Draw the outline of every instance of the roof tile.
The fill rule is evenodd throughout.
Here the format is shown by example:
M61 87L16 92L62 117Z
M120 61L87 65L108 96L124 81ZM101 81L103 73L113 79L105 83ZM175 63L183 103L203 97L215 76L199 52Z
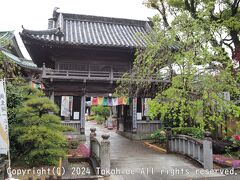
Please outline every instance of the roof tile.
M86 45L103 46L126 47L144 47L146 44L146 37L148 30L146 29L148 21L144 21L132 20L115 18L99 17L95 16L77 15L65 14L59 13L59 15L56 23L59 27L44 31L35 31L23 30L23 33L30 35L30 37L35 38L42 40L49 41L54 41L57 43L73 44ZM60 27L64 36L63 38L59 38L57 32L59 29Z

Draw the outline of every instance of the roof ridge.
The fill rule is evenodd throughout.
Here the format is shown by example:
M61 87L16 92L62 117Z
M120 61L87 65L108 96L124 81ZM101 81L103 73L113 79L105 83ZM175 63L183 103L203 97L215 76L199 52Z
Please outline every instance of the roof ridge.
M22 32L22 33L36 35L44 35L55 34L58 30L58 28L54 28L45 30L32 30L26 29L24 28Z
M128 25L141 26L145 26L147 22L148 24L150 21L139 20L133 19L122 18L110 17L101 16L91 15L78 14L62 13L63 17L63 19L70 20L74 20L83 21L88 22L86 21L95 22L103 23L114 24Z
M114 25L118 25L131 26L142 27L146 27L142 24L132 24L128 23L130 24L122 23L117 23L102 21L93 21L85 20L81 20L69 18L66 19L65 17L65 20L72 21L84 22L99 23L107 24L111 25L109 24Z

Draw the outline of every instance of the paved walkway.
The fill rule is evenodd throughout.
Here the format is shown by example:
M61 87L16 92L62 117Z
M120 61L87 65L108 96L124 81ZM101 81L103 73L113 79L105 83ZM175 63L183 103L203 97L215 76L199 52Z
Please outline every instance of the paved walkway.
M144 146L142 142L132 141L116 133L115 130L108 130L105 128L92 122L86 122L86 130L87 140L89 141L90 128L95 126L96 130L97 136L99 136L105 133L110 134L111 152L111 169L113 174L109 177L104 179L117 180L147 180L178 179L176 180L183 179L201 178L209 176L208 174L202 175L198 172L203 169L196 166L190 161L182 156L170 154L161 154L148 148ZM220 176L216 174L212 176Z

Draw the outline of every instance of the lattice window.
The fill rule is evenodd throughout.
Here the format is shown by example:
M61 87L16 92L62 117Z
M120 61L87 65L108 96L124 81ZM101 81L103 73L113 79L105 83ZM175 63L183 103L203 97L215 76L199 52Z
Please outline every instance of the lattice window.
M130 70L129 67L130 66L124 65L113 65L112 68L113 68L113 72L126 72Z
M69 63L62 63L60 64L59 65L59 69L62 70L68 70L83 71L88 71L88 65L84 64L75 64L71 63L73 64Z
M90 67L90 71L99 71L110 72L112 67L113 72L125 72L129 71L129 66L127 65L109 65L93 64L82 64L66 63L60 63L59 65L59 69L62 70L66 70L83 71L88 71Z
M111 68L111 66L107 65L92 64L90 66L90 71L101 71L110 72Z

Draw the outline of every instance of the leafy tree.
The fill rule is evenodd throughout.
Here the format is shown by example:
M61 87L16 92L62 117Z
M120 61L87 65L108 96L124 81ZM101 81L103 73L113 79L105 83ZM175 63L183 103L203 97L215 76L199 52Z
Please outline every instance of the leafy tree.
M213 0L209 1L199 0L149 0L144 3L149 7L156 9L160 13L152 19L154 24L152 31L146 39L148 39L148 43L146 47L137 51L136 56L131 74L124 74L125 80L120 82L117 92L121 94L129 94L132 96L148 96L150 91L150 96L155 97L150 103L150 111L149 115L153 118L159 115L172 126L183 126L181 127L194 126L212 130L222 126L226 127L227 121L232 118L239 118L240 108L233 102L239 98L239 75L238 71L235 67L234 60L239 60L237 57L240 25L238 20L239 14L239 1L223 1ZM230 92L232 101L225 100L223 97L223 92ZM158 83L153 83L152 80L158 80Z
M161 22L167 29L172 27L171 21L176 18L183 13L187 13L191 18L197 21L202 24L208 24L211 26L202 26L203 30L211 36L211 44L214 46L221 47L225 46L231 50L232 58L240 62L240 42L239 38L240 24L239 20L240 16L239 8L240 0L147 0L143 2L147 7L155 9L158 11L161 17Z
M10 135L12 139L15 139L14 143L17 158L24 160L27 164L31 166L38 165L56 165L58 161L59 157L64 157L66 153L66 139L64 136L63 132L66 128L61 125L61 121L58 116L53 113L58 113L58 107L53 103L38 90L31 90L27 88L24 88L29 94L25 97L26 101L24 101L23 105L18 109L15 120L11 125L11 131Z

